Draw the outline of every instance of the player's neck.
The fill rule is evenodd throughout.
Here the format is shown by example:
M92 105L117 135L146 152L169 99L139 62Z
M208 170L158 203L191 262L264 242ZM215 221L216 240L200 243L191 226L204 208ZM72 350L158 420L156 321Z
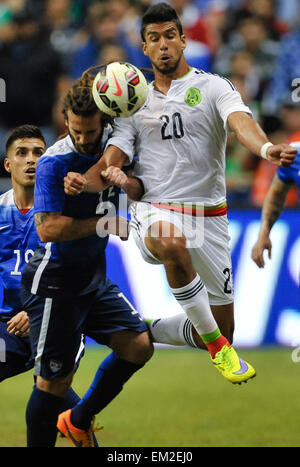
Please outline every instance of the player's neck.
M34 201L34 187L26 187L13 183L14 199L16 205L19 210L27 209L31 209L33 207Z
M172 81L180 78L184 76L189 72L190 68L185 59L183 58L174 72L168 75L164 74L160 72L156 69L154 69L154 78L155 76L154 85L155 89L160 92L166 95L168 92L171 85Z

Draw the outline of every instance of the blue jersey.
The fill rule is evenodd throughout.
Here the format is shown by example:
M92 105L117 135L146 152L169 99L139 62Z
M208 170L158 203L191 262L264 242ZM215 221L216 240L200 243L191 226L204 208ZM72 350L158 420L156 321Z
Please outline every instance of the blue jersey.
M0 196L0 274L3 285L3 304L0 303L0 319L5 320L21 311L22 307L20 299L20 292L22 272L25 266L33 254L39 242L34 223L33 209L30 209L26 214L22 215L18 209L14 201L14 193L12 189Z
M300 142L294 142L290 144L298 150L294 163L290 166L291 167L285 168L281 167L277 169L277 174L279 178L283 183L292 184L296 184L298 188L298 197L300 202Z
M105 250L109 237L102 238L95 234L90 236L76 240L63 242L40 243L24 272L23 279L24 284L32 293L43 296L55 296L59 294L87 293L93 290L106 275L105 260ZM64 178L69 171L78 172L83 174L97 162L100 156L91 156L78 153L70 137L69 136L57 142L50 148L45 153L39 160L37 165L34 198L34 212L57 212L76 219L85 219L90 218L101 212L101 204L111 202L117 212L120 190L116 187L112 187L100 193L83 193L77 196L67 196L64 191ZM103 215L108 214L104 210Z

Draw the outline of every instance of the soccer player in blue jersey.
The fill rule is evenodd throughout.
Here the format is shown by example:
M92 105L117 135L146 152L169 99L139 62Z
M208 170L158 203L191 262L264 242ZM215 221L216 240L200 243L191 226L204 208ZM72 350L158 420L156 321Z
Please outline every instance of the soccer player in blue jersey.
M56 424L61 432L76 446L84 447L93 446L92 435L92 420L122 389L124 383L152 357L153 349L147 327L137 312L120 291L106 276L105 253L108 238L99 227L99 223L108 224L105 216L107 208L113 207L112 211L118 207L119 189L113 187L96 194L84 193L78 196L67 196L64 191L64 178L69 171L84 173L99 159L107 133L107 121L96 106L92 97L91 84L93 77L86 73L69 91L64 102L64 113L69 134L47 150L37 165L34 201L35 223L41 242L26 266L22 280L22 293L23 305L30 318L30 335L35 357L35 373L37 382L28 402L26 413L27 429L27 445L33 447L51 447L55 445L56 435ZM61 410L63 399L70 386L74 371L74 363L81 332L98 342L108 346L113 350L100 366L89 390L77 406L61 415L57 425L57 417Z
M0 362L0 381L25 371L33 366L30 360L29 321L26 313L22 307L20 297L21 275L26 263L33 254L38 242L38 237L34 226L33 209L33 198L36 164L38 159L44 152L46 148L44 139L39 129L35 127L24 126L14 130L7 141L6 150L7 156L4 161L5 168L11 175L12 189L0 196L0 273L4 290L3 302L0 307L0 336L5 342L6 355L5 362Z
M0 274L4 291L3 301L0 305L0 338L5 351L0 363L0 382L33 368L29 336L29 319L21 304L20 292L22 272L26 264L34 252L39 242L34 223L33 206L34 187L37 161L46 150L46 145L43 135L38 127L31 125L23 125L14 129L8 137L6 145L6 157L4 161L5 169L11 174L12 188L0 196ZM64 407L69 408L74 406L80 399L71 388L66 397Z
M272 244L270 238L270 233L273 226L280 216L284 208L286 196L293 185L297 185L298 189L298 196L300 202L300 141L296 141L290 144L298 150L294 163L290 167L286 168L282 167L278 168L275 174L270 188L263 204L262 213L261 225L258 239L252 250L252 258L259 268L263 268L265 266L264 251L267 250L269 259L271 259Z

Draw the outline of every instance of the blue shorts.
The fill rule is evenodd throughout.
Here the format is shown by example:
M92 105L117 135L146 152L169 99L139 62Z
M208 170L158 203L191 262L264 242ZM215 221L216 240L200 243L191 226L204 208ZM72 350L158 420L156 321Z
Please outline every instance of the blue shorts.
M78 295L73 298L61 296L46 298L31 294L26 288L22 287L21 294L24 310L28 313L30 321L30 337L33 353L35 357L35 374L49 380L68 374L73 370L76 357L82 334L86 335L100 344L109 345L110 334L119 331L129 330L139 333L147 331L147 326L138 313L116 286L107 278L99 284L99 288L85 295Z
M34 367L34 362L31 356L31 349L29 337L22 337L7 333L7 323L0 321L0 337L1 341L0 370L0 382L8 378L12 377L29 370Z

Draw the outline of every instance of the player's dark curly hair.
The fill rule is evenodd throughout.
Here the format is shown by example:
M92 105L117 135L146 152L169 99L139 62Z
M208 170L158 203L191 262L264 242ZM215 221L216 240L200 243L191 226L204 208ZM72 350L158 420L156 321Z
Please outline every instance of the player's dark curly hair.
M142 18L141 31L141 36L143 41L145 42L145 29L148 24L156 23L161 23L169 21L173 21L175 23L181 37L182 33L183 35L183 30L182 25L176 11L173 7L166 3L158 3L151 6L147 9Z
M66 119L68 118L67 115L68 110L72 110L72 112L76 115L84 117L89 117L97 113L97 112L101 114L103 122L107 123L112 121L111 117L103 113L101 113L95 102L93 98L92 91L93 82L95 77L92 72L104 66L100 65L101 66L90 68L84 72L80 78L75 82L68 92L63 101L63 108L62 112Z
M31 138L35 138L41 140L45 145L46 147L46 143L43 135L41 131L37 126L29 124L24 124L13 129L7 139L6 144L6 154L13 143L15 141L18 139Z

